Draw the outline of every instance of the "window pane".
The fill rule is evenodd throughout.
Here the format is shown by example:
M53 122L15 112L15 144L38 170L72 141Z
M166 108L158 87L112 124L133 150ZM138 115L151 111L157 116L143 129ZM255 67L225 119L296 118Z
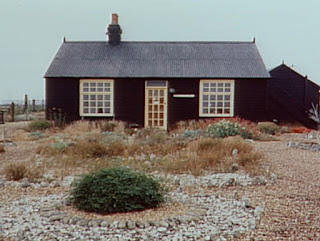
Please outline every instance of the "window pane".
M203 87L209 87L209 83L203 83Z
M224 100L229 101L230 99L230 95L225 95L224 98Z
M99 95L97 96L98 98L96 99L100 100L103 100L103 95Z
M96 90L96 88L90 88L90 92L95 92Z
M212 88L211 87L210 92L216 92L216 88Z
M105 95L104 98L106 100L110 100L110 95Z
M105 102L105 107L110 107L110 102Z
M225 83L225 87L231 87L231 84L229 83Z
M210 102L210 107L216 107L216 102Z
M95 107L96 106L96 102L90 102L90 107Z
M210 83L210 87L216 87L216 83Z
M85 100L89 100L89 95L84 95L83 98Z
M218 92L223 92L223 88L218 88Z
M218 87L223 87L225 85L222 83L218 83Z
M89 111L89 109L88 108L84 108L83 111L84 113L88 113Z
M230 107L230 102L225 102L224 105L226 107Z
M105 108L105 113L110 113L110 108Z
M90 82L90 87L96 87L96 83L94 82Z
M223 95L218 95L217 98L217 100L223 100Z
M203 107L208 107L208 102L203 102Z
M103 92L103 88L97 88L97 92Z
M90 113L96 113L96 108L90 108Z
M203 92L209 92L209 88L203 88Z
M103 108L98 108L98 113L103 113Z
M217 107L223 107L223 102L217 102Z
M99 82L101 83L97 83L98 88L99 87L103 87L103 83Z
M203 100L206 100L204 101L208 100L208 95L203 95ZM210 97L211 99L211 96Z
M154 90L154 96L158 96L158 90Z
M89 90L89 88L84 87L83 90L84 92L88 92Z
M98 107L103 107L103 102L99 101L97 104Z
M225 88L225 92L230 92L232 90L229 88Z
M90 100L96 100L96 96L94 95L90 95Z
M107 87L111 87L110 83L104 83L104 86Z
M210 100L215 100L216 98L216 96L214 95L210 95Z
M224 109L224 113L226 114L230 114L230 109Z
M167 83L166 81L147 81L147 86L150 87L155 87L153 86L158 87L166 87Z
M84 107L88 107L89 106L89 102L88 101L84 101L86 102L83 102Z
M207 108L203 108L203 113L206 114L208 113L208 109Z
M105 93L106 92L110 92L111 89L109 88L104 88Z
M83 85L84 87L88 87L89 85L89 83L88 82L84 82Z

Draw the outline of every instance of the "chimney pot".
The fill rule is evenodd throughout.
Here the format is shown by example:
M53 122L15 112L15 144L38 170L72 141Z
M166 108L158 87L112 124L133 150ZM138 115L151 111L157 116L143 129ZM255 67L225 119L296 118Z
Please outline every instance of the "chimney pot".
M121 28L118 23L118 15L114 13L112 16L111 25L110 23L107 29L108 41L108 43L111 45L116 45L120 44L121 40L121 35L122 31Z
M118 15L114 13L112 15L112 20L111 24L118 24Z

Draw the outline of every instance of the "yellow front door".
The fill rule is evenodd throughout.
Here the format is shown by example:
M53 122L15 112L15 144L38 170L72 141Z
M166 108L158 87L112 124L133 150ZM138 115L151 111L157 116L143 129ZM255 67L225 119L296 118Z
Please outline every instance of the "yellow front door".
M155 127L163 129L167 129L167 81L146 81L145 88L145 127Z

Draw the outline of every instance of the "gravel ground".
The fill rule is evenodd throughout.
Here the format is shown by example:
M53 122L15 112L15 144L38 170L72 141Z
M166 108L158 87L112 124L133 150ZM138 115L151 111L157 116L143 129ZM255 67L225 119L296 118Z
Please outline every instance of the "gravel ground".
M304 136L301 134L286 134L279 137L280 141L262 142L256 142L253 144L257 150L263 152L274 168L274 171L278 177L277 182L271 185L255 186L238 186L211 188L210 191L225 196L231 196L248 197L252 203L265 206L265 213L256 229L247 235L242 239L251 240L320 240L320 153L310 151L288 148L286 144L290 141L297 141L302 140ZM11 161L27 159L34 154L35 149L31 142L19 142L17 146L8 147L5 154L0 154L0 169L7 163ZM27 191L18 193L11 189L4 188L0 190L0 203L8 202L30 195ZM53 191L50 189L41 188L39 195L44 195L59 192L59 188Z
M286 144L290 141L302 141L304 134L286 134L280 137L280 141L274 142L257 142L254 144L257 150L263 152L275 167L275 171L278 176L277 183L271 186L246 187L240 191L238 187L239 194L245 195L258 202L265 202L266 212L259 225L251 237L257 240L320 240L320 153L310 151L288 148Z

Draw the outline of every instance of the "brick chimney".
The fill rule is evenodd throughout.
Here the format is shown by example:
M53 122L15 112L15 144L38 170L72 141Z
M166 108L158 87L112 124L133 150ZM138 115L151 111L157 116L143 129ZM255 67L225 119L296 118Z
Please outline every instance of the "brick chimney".
M108 41L110 45L116 45L120 44L121 40L121 35L122 31L119 24L118 23L118 15L114 13L113 15L112 13L112 20L107 29Z

